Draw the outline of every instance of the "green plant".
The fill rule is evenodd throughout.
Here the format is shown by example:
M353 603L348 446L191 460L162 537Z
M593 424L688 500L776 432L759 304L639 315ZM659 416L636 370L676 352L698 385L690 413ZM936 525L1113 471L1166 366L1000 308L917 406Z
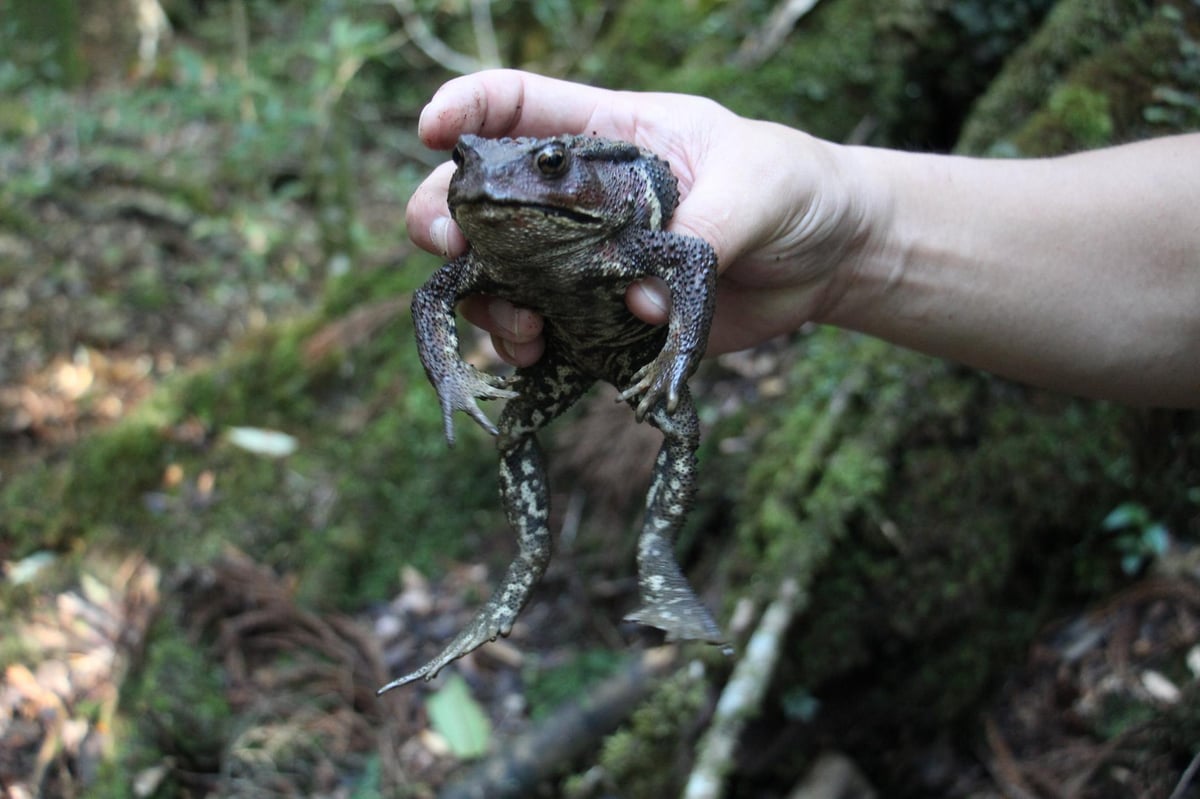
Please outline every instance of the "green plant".
M1129 501L1118 506L1107 515L1101 525L1104 531L1112 535L1113 545L1120 554L1121 570L1129 576L1139 572L1152 560L1165 554L1170 545L1171 537L1165 525L1154 518L1146 507L1137 502Z
M541 670L531 669L527 675L526 697L529 702L532 718L544 718L554 711L561 703L575 699L582 694L586 687L613 674L620 664L620 656L608 649L583 651L564 663L552 668Z

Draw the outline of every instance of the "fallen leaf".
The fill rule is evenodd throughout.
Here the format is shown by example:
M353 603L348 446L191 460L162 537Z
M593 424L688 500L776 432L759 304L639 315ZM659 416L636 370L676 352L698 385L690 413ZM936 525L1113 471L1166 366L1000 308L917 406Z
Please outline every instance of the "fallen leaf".
M235 446L254 454L272 458L282 458L293 454L299 446L296 438L290 435L279 431L250 427L231 427L228 431L228 440Z
M443 738L455 756L465 760L479 757L487 753L491 732L490 723L480 706L470 694L466 681L456 673L450 677L444 686L428 699L427 708L433 729Z

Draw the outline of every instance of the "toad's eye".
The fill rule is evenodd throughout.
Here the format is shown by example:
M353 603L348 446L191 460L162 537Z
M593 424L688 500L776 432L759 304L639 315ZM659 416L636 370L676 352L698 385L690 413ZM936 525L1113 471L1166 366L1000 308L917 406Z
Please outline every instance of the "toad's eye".
M464 155L461 148L461 145L456 144L452 151L451 156L452 160L456 167L461 167L464 161Z
M567 163L567 155L565 146L559 143L551 143L538 152L536 158L536 166L542 174L548 177L556 177L564 173Z

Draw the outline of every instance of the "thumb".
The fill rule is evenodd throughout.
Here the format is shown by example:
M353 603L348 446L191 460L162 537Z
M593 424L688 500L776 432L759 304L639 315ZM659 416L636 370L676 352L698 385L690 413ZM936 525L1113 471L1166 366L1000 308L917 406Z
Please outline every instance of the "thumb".
M670 297L669 286L661 279L654 276L631 283L626 292L625 297L627 305L632 313L643 321L653 325L665 324L669 319Z

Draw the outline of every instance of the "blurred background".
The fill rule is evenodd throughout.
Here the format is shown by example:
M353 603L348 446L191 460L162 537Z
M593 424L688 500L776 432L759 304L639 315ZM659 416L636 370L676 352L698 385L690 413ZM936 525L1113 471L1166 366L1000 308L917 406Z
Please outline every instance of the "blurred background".
M379 685L429 659L487 596L515 548L496 497L495 447L461 419L457 447L446 448L435 395L416 360L407 300L440 262L410 245L403 226L406 197L445 154L424 150L414 131L421 106L445 79L488 66L513 66L608 87L702 93L745 115L781 121L835 141L996 157L1045 156L1200 128L1200 3L1195 0L586 0L0 0L0 701L0 783L11 797L503 796L650 797L681 795L690 772L709 767L707 741L731 737L714 796L1200 797L1200 419L1196 413L1136 410L1039 392L847 333L809 328L755 350L708 360L692 382L704 422L700 498L678 547L685 570L736 642L733 658L698 644L664 649L655 632L618 623L633 606L636 527L659 437L600 389L545 434L554 487L557 558L513 635L453 664L440 679L375 697ZM762 691L731 734L712 724L716 703L757 627L772 654L754 680ZM481 368L501 369L484 340L464 328L464 350ZM773 602L784 623L759 622Z

